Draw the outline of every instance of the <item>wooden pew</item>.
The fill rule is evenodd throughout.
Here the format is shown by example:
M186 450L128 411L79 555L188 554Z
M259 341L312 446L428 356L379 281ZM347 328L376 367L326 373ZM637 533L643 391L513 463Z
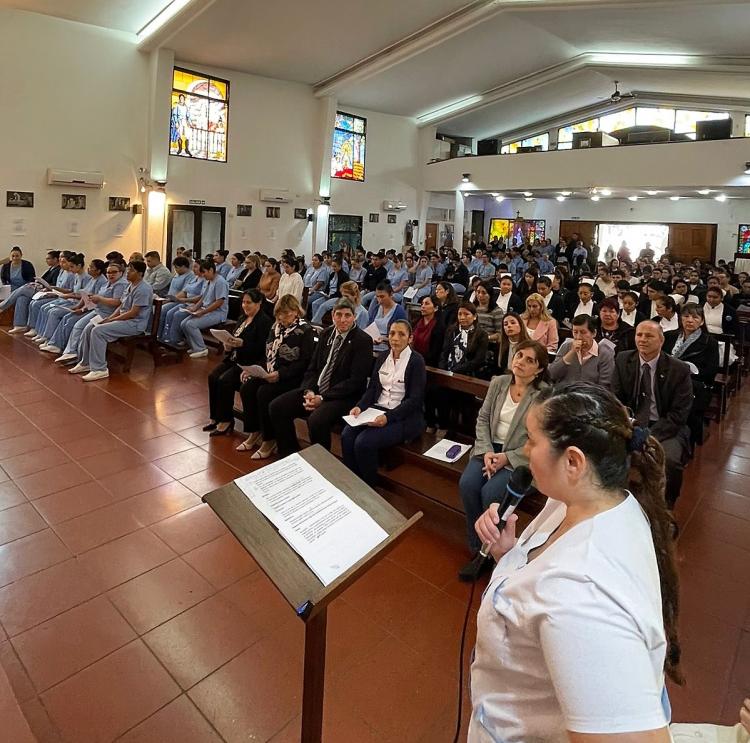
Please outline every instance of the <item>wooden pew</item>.
M157 337L162 306L165 301L161 298L155 298L150 320L150 325L146 333L119 339L108 345L107 351L110 357L120 364L122 373L128 373L131 368L136 349L140 348L149 352L154 360L155 366L159 366L163 361L159 353L159 343Z

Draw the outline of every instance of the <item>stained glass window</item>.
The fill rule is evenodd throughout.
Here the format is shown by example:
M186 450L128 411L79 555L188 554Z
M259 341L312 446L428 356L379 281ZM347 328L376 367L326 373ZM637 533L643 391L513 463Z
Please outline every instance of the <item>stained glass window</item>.
M511 243L512 239L516 239L518 245L526 242L533 243L535 239L544 239L546 231L546 220L524 220L495 218L490 221L489 239L491 240L496 237L501 241L507 244Z
M750 224L740 224L738 230L738 252L741 253L750 255Z
M654 126L669 129L674 129L675 123L675 110L671 108L650 108L638 107L636 117L636 126Z
M616 112L601 117L599 123L599 130L606 133L610 133L635 126L636 114L635 108L630 108Z
M521 141L515 141L517 142L510 143L501 147L501 154L515 154L521 145Z
M547 151L549 148L549 133L545 133L522 140L521 145L523 147L536 147L541 146L543 151Z
M337 112L333 137L331 168L331 177L357 181L365 181L365 175L366 119L342 112Z
M184 69L175 67L173 71L173 81L171 97L170 134L170 155L222 162L227 162L227 152L229 89L229 82Z
M572 142L574 133L579 132L591 132L598 131L599 125L599 119L595 118L558 129L558 142Z

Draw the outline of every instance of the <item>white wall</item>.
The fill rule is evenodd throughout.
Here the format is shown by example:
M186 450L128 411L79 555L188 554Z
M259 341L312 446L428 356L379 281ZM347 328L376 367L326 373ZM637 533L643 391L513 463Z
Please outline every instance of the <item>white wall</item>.
M0 140L3 144L0 160L0 256L12 245L21 245L28 257L40 266L47 249L77 249L91 257L101 257L112 249L126 254L141 247L141 217L122 212L108 212L108 195L130 196L132 204L139 200L136 182L137 168L144 164L147 97L147 58L137 52L132 42L116 32L24 12L0 9L0 61L3 71ZM107 184L102 190L65 188L47 185L46 174L47 167L74 170L95 170L103 172ZM5 207L6 190L34 191L36 205L31 209ZM61 193L84 193L87 197L86 211L61 210ZM15 235L16 220L23 220L25 235ZM77 223L80 236L70 235L72 222Z
M717 224L717 258L732 259L737 247L738 224L750 222L750 201L744 199L732 200L722 203L709 199L684 199L678 202L661 199L644 199L634 203L624 199L602 199L599 203L581 199L570 199L562 203L548 199L541 199L530 202L522 200L509 200L499 203L489 197L485 202L485 230L489 230L490 218L514 218L518 209L526 219L545 219L547 234L554 242L558 239L559 224L561 220L644 222L685 222Z

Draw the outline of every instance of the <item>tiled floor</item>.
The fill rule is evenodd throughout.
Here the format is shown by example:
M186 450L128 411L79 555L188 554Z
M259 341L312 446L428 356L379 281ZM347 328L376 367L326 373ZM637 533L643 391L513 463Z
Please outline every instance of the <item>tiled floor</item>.
M154 370L140 355L129 377L115 373L107 382L85 384L56 367L28 343L0 332L0 658L27 720L41 742L92 743L119 740L136 743L299 740L303 628L261 572L199 497L250 469L250 460L227 439L211 439L199 429L206 418L205 375L211 362L195 361ZM465 557L460 521L430 516L394 551L331 606L324 739L338 743L440 743L453 739L459 634L468 590L453 577ZM741 698L750 691L750 433L744 424L750 413L748 393L733 401L731 413L690 465L678 511L682 532L679 547L682 577L682 637L688 686L671 690L675 719L734 722Z

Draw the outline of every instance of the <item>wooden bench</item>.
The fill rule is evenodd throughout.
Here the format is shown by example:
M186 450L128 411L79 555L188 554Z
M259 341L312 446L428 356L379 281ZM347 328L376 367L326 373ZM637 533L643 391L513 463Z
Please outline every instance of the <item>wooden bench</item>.
M738 338L732 334L713 334L717 341L724 343L723 352L720 362L720 369L714 380L714 391L719 399L710 406L708 411L716 422L720 422L727 413L729 397L735 393L739 387L740 370L741 362L739 355L736 361L731 365L730 360L730 353Z
M163 363L158 352L159 342L157 337L162 306L165 300L155 297L148 332L119 339L109 344L107 350L110 357L120 364L122 373L128 373L131 368L136 349L143 349L151 354L156 367Z

